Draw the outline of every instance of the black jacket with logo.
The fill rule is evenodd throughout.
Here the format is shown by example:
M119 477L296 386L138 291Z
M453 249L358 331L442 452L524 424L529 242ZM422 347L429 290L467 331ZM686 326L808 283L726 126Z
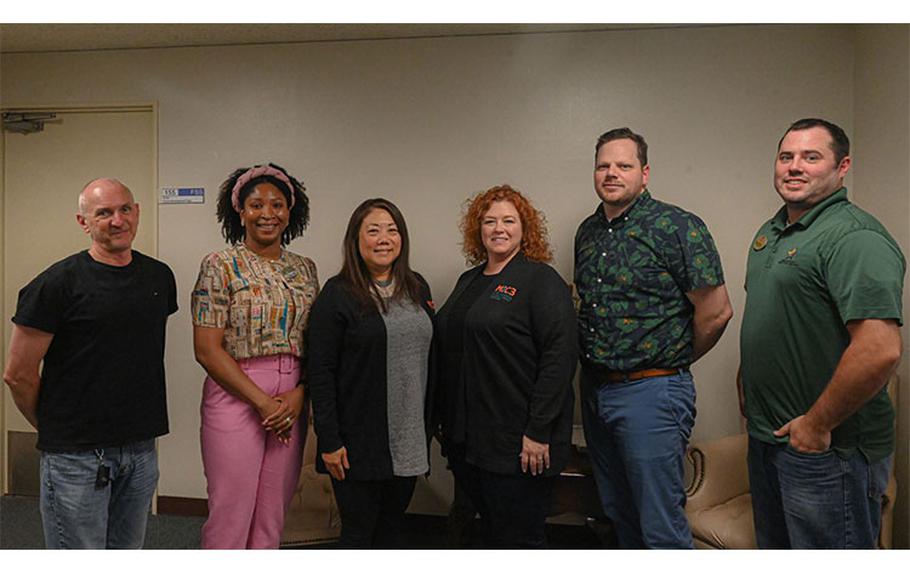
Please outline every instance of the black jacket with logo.
M545 474L556 476L566 464L571 437L574 396L572 385L577 359L576 317L569 288L557 272L547 264L531 261L520 252L496 275L465 314L461 354L445 339L450 333L451 311L473 280L481 275L485 265L478 266L462 274L446 303L438 313L436 336L440 366L437 375L440 381L436 403L441 417L444 450L463 438L466 461L485 470L505 475L521 475L519 456L523 435L550 446L551 467ZM460 372L445 362L460 359ZM454 432L463 424L463 432Z

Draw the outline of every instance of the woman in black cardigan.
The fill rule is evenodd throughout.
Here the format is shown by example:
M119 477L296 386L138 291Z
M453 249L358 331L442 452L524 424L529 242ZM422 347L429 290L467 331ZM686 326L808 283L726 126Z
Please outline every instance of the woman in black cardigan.
M317 470L330 474L342 522L340 548L397 548L400 522L413 494L417 476L428 473L428 433L431 424L426 401L432 398L430 348L433 332L433 306L427 283L408 267L409 240L404 218L394 203L378 198L365 201L352 213L343 243L344 263L341 273L327 281L312 307L308 329L307 379L310 386L318 445Z
M472 199L461 222L466 259L476 267L462 274L437 319L437 336L440 348L439 389L444 449L458 485L468 494L481 515L486 545L498 548L545 548L545 526L553 480L566 464L571 435L574 395L571 384L575 369L577 348L575 314L568 285L548 263L552 257L541 215L519 192L508 186L496 186Z

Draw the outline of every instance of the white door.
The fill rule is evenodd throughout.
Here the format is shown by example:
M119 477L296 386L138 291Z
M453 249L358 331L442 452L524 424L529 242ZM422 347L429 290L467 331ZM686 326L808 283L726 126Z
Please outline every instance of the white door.
M4 131L3 176L2 240L3 328L3 351L0 361L6 356L19 289L55 261L88 247L90 241L75 221L78 194L86 182L98 177L116 177L131 189L140 207L140 224L134 248L156 256L157 232L157 152L155 111L151 104L139 107L8 109L3 110L53 112L57 118L45 123L44 131L27 134ZM21 477L32 469L36 454L22 453L22 441L34 437L25 435L34 431L16 408L10 395L4 387L2 413L3 493L10 491L9 475ZM11 453L11 438L15 451Z

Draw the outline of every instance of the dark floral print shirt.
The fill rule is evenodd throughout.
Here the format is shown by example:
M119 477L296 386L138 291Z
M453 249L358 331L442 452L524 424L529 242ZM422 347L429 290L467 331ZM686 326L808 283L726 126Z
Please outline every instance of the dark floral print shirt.
M704 222L695 215L675 206L653 199L646 189L623 214L612 221L608 220L601 206L579 226L575 240L575 282L580 300L578 319L581 361L609 370L628 371L655 368L675 368L689 366L692 357L693 307L685 293L699 288L722 285L724 281L720 259L712 238Z

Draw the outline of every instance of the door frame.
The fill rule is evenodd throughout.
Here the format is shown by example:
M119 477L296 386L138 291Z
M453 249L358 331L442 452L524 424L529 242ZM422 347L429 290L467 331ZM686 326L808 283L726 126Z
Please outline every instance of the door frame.
M158 190L159 164L158 132L159 126L159 109L157 101L150 102L114 103L9 104L5 104L0 108L1 112L57 112L65 113L134 112L152 112L152 185L155 202L143 208L143 224L152 227L153 232L151 256L157 257L159 240L157 188ZM0 494L4 495L8 493L8 457L6 417L6 406L7 388L4 383L0 388ZM5 219L6 204L7 198L5 190L6 170L6 160L5 133L0 138L0 221ZM4 228L0 231L0 298L5 298L6 242L6 223L2 223ZM0 369L5 370L7 349L12 328L10 322L3 316L2 332L0 332ZM0 314L5 310L0 306Z

